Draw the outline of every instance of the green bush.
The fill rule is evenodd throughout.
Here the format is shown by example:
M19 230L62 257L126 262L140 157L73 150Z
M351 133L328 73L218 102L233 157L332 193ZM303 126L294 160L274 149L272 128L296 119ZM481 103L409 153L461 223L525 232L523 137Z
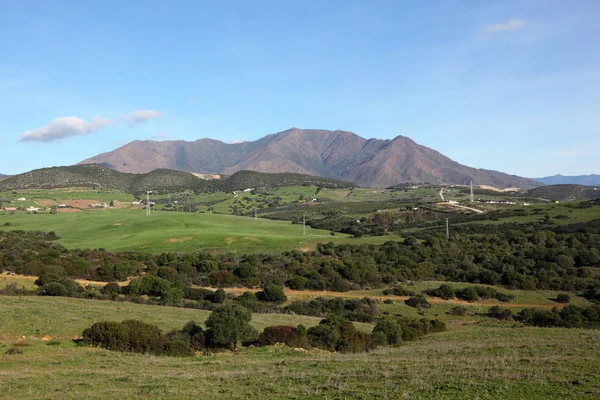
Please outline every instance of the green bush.
M295 276L286 282L286 286L293 290L304 290L308 281L305 277L297 275L295 275Z
M556 300L557 302L567 304L565 303L570 303L571 299L569 295L567 294L558 294Z
M463 316L467 315L468 309L467 307L461 306L456 306L447 312L448 315Z
M330 316L323 320L317 326L309 328L307 334L310 345L329 351L335 351L345 353L355 353L367 351L374 347L373 341L371 335L358 331L351 322L335 316Z
M287 345L292 346L296 342L297 336L297 332L295 327L291 326L271 326L265 328L258 338L257 343L260 346L264 346L273 345L277 343L283 343Z
M215 309L206 321L207 330L207 338L211 345L215 347L224 347L236 350L241 342L248 342L255 341L258 336L258 332L249 325L251 318L251 313L245 308L237 304L231 302L227 302Z
M418 295L405 300L405 304L411 307L416 308L422 309L423 308L430 308L431 304L427 301L425 297L423 296Z
M278 285L273 284L269 284L262 291L257 293L257 298L262 301L271 302L283 302L287 300L283 287Z
M68 296L69 292L66 287L62 284L57 282L51 282L42 286L42 294L49 296Z
M110 282L101 289L101 293L107 295L115 294L119 294L121 293L121 289L120 285L115 282Z
M512 318L513 312L512 314L512 310L508 309L502 309L501 307L497 306L492 306L488 311L487 315L490 317L499 319L503 320L507 320Z
M414 291L412 291L401 286L396 286L391 288L383 290L383 295L405 296L412 296L415 294Z
M389 318L385 318L379 320L373 329L372 333L374 341L376 345L390 345L392 346L398 344L402 341L402 329L400 325L394 320Z

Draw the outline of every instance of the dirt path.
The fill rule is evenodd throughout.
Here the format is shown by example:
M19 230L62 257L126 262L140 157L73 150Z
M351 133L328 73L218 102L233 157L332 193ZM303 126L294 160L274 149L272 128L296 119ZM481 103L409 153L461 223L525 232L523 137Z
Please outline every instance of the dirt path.
M439 195L441 199L444 203L445 204L456 207L466 209L480 214L485 212L484 211L474 208L461 205L457 204L450 203L449 201L446 201L443 195L444 188L441 188L439 192Z
M358 299L366 297L378 300L388 300L403 301L408 299L408 296L378 295L367 295L359 293L347 292L313 291L309 290L295 291L286 288L284 291L287 297L292 300L304 300L319 297L336 297ZM558 304L554 305L542 304L525 304L515 303L493 302L469 302L457 299L449 300L445 300L435 297L427 297L428 302L436 304L447 304L473 306L489 307L496 306L519 308L543 308L550 309L555 307L562 308L566 305ZM254 293L258 292L262 289L236 288L224 288L224 291L238 295L248 291ZM216 290L216 288L210 287L202 287L205 289L212 290Z
M305 290L297 291L286 289L284 291L287 297L291 300L306 300L321 297L334 297L356 299L361 299L365 297L377 300L388 300L403 301L408 299L408 296L378 295L369 295L353 292L341 292L319 291ZM444 304L487 307L497 306L515 308L541 308L548 309L565 307L565 304L529 304L517 303L491 302L469 302L457 299L449 300L445 300L435 297L427 297L427 301L434 304ZM263 289L254 288L224 288L224 291L238 295L248 292L256 293ZM105 286L108 282L95 281L76 279L75 281L83 285ZM38 278L35 276L15 275L2 273L2 276L8 277L13 276L33 282ZM129 281L117 282L121 286L127 286L129 283ZM195 287L211 290L215 290L218 288L194 286Z

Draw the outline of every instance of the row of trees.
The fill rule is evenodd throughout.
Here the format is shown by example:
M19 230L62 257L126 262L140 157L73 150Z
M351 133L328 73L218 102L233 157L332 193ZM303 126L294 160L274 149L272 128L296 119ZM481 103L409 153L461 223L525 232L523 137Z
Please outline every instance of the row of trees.
M183 356L192 355L199 351L205 352L214 349L224 349L237 350L240 345L245 346L251 345L262 346L283 343L290 346L310 349L314 347L333 352L355 353L368 351L378 346L396 345L403 341L411 341L429 333L440 332L446 329L445 325L437 320L413 320L401 318L387 318L378 320L371 334L357 330L353 323L339 316L331 315L324 319L317 325L308 329L302 325L296 326L273 326L265 328L260 334L250 325L251 317L250 311L236 303L227 302L214 310L206 321L206 330L191 320L183 329L163 334L157 326L139 321L129 320L118 322L107 321L96 323L82 332L83 343L116 351L146 353L160 355Z

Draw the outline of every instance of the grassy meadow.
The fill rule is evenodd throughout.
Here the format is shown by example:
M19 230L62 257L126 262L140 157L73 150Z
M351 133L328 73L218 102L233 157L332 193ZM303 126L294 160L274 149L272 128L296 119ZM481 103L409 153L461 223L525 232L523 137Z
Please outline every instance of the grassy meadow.
M362 354L332 354L322 351L300 351L278 346L244 349L236 353L228 352L182 358L119 353L96 348L78 347L70 340L94 322L107 319L120 321L132 317L157 324L165 331L183 326L190 318L202 323L209 312L165 307L63 298L25 297L2 297L0 303L0 325L2 361L0 369L0 399L99 399L108 397L161 399L168 398L253 398L272 399L293 398L316 399L333 398L479 399L516 398L539 399L592 399L600 397L600 332L592 330L523 327L511 322L498 322L489 320L448 322L449 331L427 336L415 342L407 342L398 347L381 349ZM318 322L317 318L274 314L254 315L252 324L258 328L270 325L302 323L309 326ZM23 354L3 354L18 340ZM45 335L62 341L57 346L41 339Z
M56 232L60 238L59 243L69 248L104 248L110 251L182 252L195 251L203 249L219 249L249 252L272 251L282 251L296 249L313 249L317 243L335 242L340 243L382 243L395 237L378 237L354 239L342 234L331 236L329 231L313 229L307 226L305 237L301 226L284 221L274 221L261 218L241 217L219 214L198 214L154 211L151 216L146 216L144 210L126 209L104 209L61 214L46 214L8 213L0 214L0 226L5 230L35 230Z

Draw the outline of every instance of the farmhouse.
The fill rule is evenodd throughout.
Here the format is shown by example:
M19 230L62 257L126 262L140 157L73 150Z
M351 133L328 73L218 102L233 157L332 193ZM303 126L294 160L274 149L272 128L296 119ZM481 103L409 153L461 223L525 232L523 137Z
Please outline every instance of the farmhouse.
M2 210L6 211L17 211L17 208L15 207L7 207Z
M31 212L36 212L41 210L40 208L34 207L30 207L26 208L26 211Z

